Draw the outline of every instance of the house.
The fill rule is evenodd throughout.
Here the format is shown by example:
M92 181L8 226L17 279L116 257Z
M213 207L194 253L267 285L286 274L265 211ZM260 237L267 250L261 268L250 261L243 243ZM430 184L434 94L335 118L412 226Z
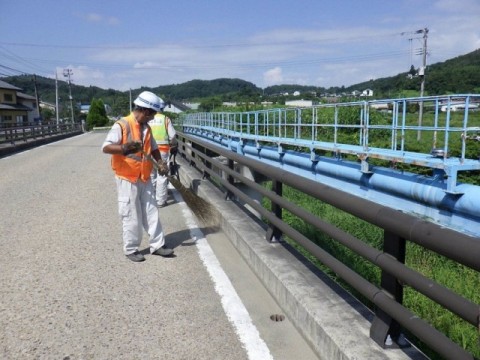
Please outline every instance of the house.
M369 106L373 109L380 111L388 111L390 105L387 103L374 103Z
M40 100L39 104L41 109L46 109L50 110L54 112L56 111L56 105L54 104L43 101Z
M184 112L190 110L190 108L184 104L180 102L171 100L172 101L167 101L164 110L165 112L176 113L176 114Z
M29 111L27 115L27 119L28 125L35 124L39 123L41 119L37 106L37 102L36 97L19 92L17 92L17 95L18 103L31 109L33 111Z
M88 114L91 105L89 104L81 104L80 107L80 113L83 114ZM112 109L111 109L110 105L106 104L104 104L105 111L107 115L110 114Z
M40 119L39 112L38 114L36 99L33 97L20 92L21 89L1 80L0 81L0 127L17 126L24 126L33 124Z
M454 112L459 111L463 111L463 113L467 107L468 109L467 111L477 110L480 106L477 104L468 104L468 107L465 102L453 102L451 103L446 105L442 105L441 107L441 111L443 112L452 111Z
M184 105L188 107L191 110L198 110L200 103L185 103Z
M84 104L80 105L80 113L83 114L88 114L90 107L90 105L88 104Z
M235 102L222 102L222 106L229 107L233 107L237 106L237 103Z
M311 100L305 100L301 99L303 100L295 100L285 101L285 105L287 106L296 107L312 107L313 105L313 101Z
M363 89L361 96L366 97L372 97L373 95L373 90L369 89L365 89L364 91Z

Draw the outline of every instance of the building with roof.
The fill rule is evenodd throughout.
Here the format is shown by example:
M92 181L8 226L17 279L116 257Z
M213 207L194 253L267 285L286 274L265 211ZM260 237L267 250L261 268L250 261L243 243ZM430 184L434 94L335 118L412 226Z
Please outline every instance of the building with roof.
M178 101L170 100L166 102L166 105L164 109L165 112L175 113L176 114L184 112L190 110L190 107Z
M306 100L300 99L302 100L291 100L285 101L285 105L287 106L294 107L312 107L313 105L313 101L311 100Z
M40 120L40 115L37 108L37 102L35 97L25 94L20 92L22 89L0 80L0 127L21 126L33 125Z

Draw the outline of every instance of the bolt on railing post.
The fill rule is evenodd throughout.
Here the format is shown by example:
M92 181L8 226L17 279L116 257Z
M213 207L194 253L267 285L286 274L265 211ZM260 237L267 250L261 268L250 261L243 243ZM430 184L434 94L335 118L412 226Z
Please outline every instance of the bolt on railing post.
M401 329L399 323L382 310L377 308L375 312L375 316L370 329L370 337L383 348L395 348L408 346L407 342L401 338ZM384 253L390 255L403 264L405 263L405 257L406 243L405 239L388 231L384 231L384 242L383 249ZM403 304L403 286L396 277L383 270L381 276L381 288L400 304Z

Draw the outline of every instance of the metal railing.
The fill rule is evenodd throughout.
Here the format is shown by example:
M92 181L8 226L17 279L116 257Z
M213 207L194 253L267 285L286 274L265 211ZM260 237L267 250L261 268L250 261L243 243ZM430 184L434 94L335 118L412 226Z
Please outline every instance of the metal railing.
M34 140L43 139L71 133L82 132L83 130L81 124L70 124L50 124L26 126L4 127L0 129L0 145L15 145L28 142Z
M306 108L283 108L245 112L191 113L182 115L179 120L185 132L211 132L229 138L254 141L259 144L272 143L282 146L293 146L310 151L313 158L318 151L328 151L338 155L347 154L356 155L362 162L362 171L369 172L369 159L378 159L432 168L441 171L448 177L447 190L455 194L458 171L480 170L480 94L459 94L441 96L362 101L342 103L322 104ZM426 146L419 143L427 144L428 151L418 151ZM423 112L418 111L422 105Z
M242 155L183 132L178 132L180 154L206 176L212 178L225 189L227 195L243 202L259 213L268 224L267 239L279 238L283 233L305 248L316 258L372 303L377 308L370 332L372 339L385 349L387 336L391 337L394 342L399 340L403 329L414 335L440 356L450 359L474 359L473 355L403 306L403 289L408 286L459 317L476 329L480 326L480 305L465 298L406 265L406 246L408 242L414 243L429 251L433 252L480 272L480 243L478 239L392 209L300 176ZM379 250L339 228L317 217L298 205L288 202L282 195L283 184L383 229L384 236L383 249ZM380 269L381 273L380 285L373 284L281 219L283 209L306 222ZM245 166L272 181L272 190L267 189L234 170L234 163ZM272 205L269 210L235 185L240 183L269 199ZM228 159L228 167L218 160L218 155ZM218 169L228 176L222 176L214 169Z

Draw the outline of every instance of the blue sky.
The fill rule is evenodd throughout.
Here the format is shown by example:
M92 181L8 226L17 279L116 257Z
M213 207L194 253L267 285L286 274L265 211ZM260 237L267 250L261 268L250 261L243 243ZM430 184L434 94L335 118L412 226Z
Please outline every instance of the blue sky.
M87 86L91 85L122 90L182 83L194 79L238 78L249 81L262 88L279 84L296 84L328 87L348 85L409 71L411 64L418 68L422 63L422 57L418 54L423 45L422 33L414 34L418 30L428 28L427 49L427 65L444 61L480 48L480 0L338 0L334 1L316 0L241 0L176 1L148 0L126 1L0 0L0 75L34 74L55 78L55 70L63 81L63 69L72 69L72 83Z

